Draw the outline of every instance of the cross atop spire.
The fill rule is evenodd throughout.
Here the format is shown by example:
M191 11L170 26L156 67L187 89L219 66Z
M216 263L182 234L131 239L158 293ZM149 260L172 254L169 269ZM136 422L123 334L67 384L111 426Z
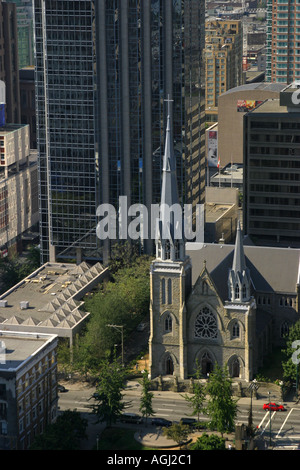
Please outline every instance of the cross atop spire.
M170 95L168 93L168 98L163 100L168 103L168 111L167 115L170 116L170 103L174 101L175 100L170 99Z

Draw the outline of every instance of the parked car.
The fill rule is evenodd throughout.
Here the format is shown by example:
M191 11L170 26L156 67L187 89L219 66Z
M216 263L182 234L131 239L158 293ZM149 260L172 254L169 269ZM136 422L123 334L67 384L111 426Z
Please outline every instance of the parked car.
M162 418L153 418L152 420L152 424L157 426L168 427L172 425L172 422L166 419Z
M275 403L267 403L263 405L263 409L265 410L278 411L285 411L285 407L283 405L279 405Z
M58 392L64 393L62 392L67 392L67 390L63 385L59 384L58 385Z
M123 413L120 419L121 421L121 422L138 424L142 423L142 418L140 415L133 413Z
M197 420L193 418L181 418L180 423L184 425L188 425L190 428L190 429L194 430L196 423L197 425Z

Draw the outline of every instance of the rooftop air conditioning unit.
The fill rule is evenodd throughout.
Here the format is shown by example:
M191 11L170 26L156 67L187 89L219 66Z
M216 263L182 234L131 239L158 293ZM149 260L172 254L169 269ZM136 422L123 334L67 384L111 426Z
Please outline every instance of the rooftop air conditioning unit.
M7 305L7 300L0 300L0 307L6 307Z
M29 302L27 301L21 301L20 303L20 307L23 311L23 309L28 309L29 305Z

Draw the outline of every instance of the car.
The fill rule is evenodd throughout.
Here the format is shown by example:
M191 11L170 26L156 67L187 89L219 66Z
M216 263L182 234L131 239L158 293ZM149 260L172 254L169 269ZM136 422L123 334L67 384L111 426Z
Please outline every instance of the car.
M152 424L157 426L168 427L172 425L172 422L166 419L162 418L153 418L152 420Z
M195 429L194 428L197 423L197 420L193 418L181 418L180 422L181 424L189 426L191 429Z
M142 418L140 415L133 413L123 413L120 419L122 421L120 422L129 423L138 424L142 423Z
M275 403L267 403L263 405L263 409L265 410L278 411L285 411L285 407L283 405L279 405Z
M59 384L58 384L57 388L58 386L58 391L62 393L67 392L67 390L63 385Z

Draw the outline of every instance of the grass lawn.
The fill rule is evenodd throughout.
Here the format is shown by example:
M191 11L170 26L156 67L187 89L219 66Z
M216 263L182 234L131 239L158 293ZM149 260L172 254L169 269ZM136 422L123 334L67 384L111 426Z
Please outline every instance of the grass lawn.
M134 439L135 430L113 427L109 428L106 428L101 434L99 441L99 450L153 450L144 446L137 442L135 438Z

